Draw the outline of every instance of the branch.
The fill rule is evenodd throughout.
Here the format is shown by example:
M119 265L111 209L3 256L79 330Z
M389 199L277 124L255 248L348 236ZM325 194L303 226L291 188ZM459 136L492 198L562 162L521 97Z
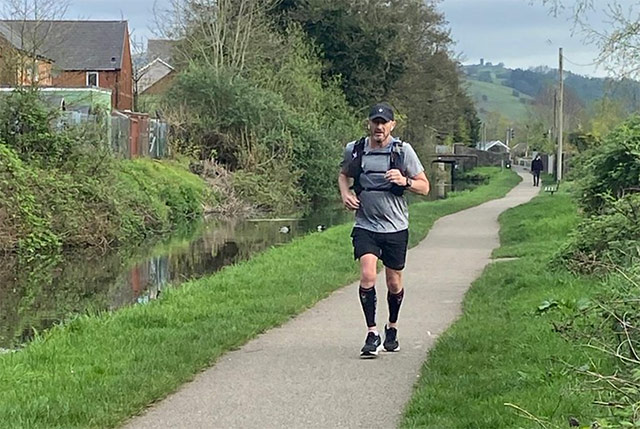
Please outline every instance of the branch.
M527 411L514 404L508 403L504 403L504 405L513 408L518 411L524 415L523 417L524 417L535 422L539 425L544 429L549 429L549 428L543 421Z

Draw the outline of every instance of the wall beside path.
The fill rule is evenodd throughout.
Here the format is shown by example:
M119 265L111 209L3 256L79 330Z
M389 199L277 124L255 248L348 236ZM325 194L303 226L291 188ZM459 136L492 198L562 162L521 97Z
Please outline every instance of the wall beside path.
M465 155L465 158L461 158L459 161L465 171L476 166L502 166L503 161L505 162L509 160L509 153L498 153L487 151L479 150L475 148L467 146L463 144L454 144L454 155Z

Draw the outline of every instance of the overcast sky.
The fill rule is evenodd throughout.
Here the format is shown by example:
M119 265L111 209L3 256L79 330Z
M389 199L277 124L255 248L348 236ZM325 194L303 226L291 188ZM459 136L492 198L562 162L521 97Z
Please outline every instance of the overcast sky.
M571 36L571 24L566 16L556 18L550 15L545 8L540 5L541 0L443 0L438 7L444 13L452 32L452 36L456 43L454 50L462 55L463 63L468 64L478 63L481 58L496 63L503 62L509 68L527 68L533 66L544 65L557 68L558 62L558 48L563 47L566 59L565 68L577 73L595 76L605 75L603 70L597 70L592 66L581 67L575 64L591 64L597 52L595 48L583 43L580 36ZM154 3L161 8L169 4L171 0L72 0L67 15L67 19L120 19L121 16L128 20L135 39L142 40L152 37ZM605 14L598 12L601 18Z
M477 64L481 58L494 63L503 62L509 68L527 68L532 66L545 65L554 68L558 68L558 51L561 46L565 57L564 68L580 74L595 76L607 75L605 71L592 65L597 53L597 48L584 42L581 34L572 35L573 24L568 13L555 17L541 4L542 0L443 0L439 6L446 18L452 31L452 37L456 42L455 51L462 54L463 64ZM601 26L608 19L602 8L602 1L595 1L601 5L587 16L597 26Z

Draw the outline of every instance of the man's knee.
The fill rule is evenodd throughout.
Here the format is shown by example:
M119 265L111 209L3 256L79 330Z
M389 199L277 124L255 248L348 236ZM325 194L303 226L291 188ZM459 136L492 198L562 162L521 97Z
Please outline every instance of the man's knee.
M377 274L377 262L378 258L371 254L365 254L360 257L361 274L360 283L362 287L367 288L371 287L375 285Z
M402 289L402 272L395 270L387 269L386 276L386 281L388 290L393 294L399 293Z
M398 294L402 289L402 285L400 281L396 281L398 282L391 282L387 283L388 290L392 293L390 294Z
M365 288L373 287L375 284L377 275L376 274L375 270L363 270L361 273L360 285Z

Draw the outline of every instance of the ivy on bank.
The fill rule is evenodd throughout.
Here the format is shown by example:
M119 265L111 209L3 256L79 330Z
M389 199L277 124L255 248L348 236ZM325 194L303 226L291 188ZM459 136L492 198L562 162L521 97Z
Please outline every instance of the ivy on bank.
M55 112L48 111L35 90L18 90L0 101L0 136L0 221L3 227L0 233L0 250L19 254L24 261L57 253L64 247L110 246L141 239L150 234L169 230L175 224L200 216L204 202L215 198L202 181L178 163L147 160L115 160L96 122L74 127L59 124Z

